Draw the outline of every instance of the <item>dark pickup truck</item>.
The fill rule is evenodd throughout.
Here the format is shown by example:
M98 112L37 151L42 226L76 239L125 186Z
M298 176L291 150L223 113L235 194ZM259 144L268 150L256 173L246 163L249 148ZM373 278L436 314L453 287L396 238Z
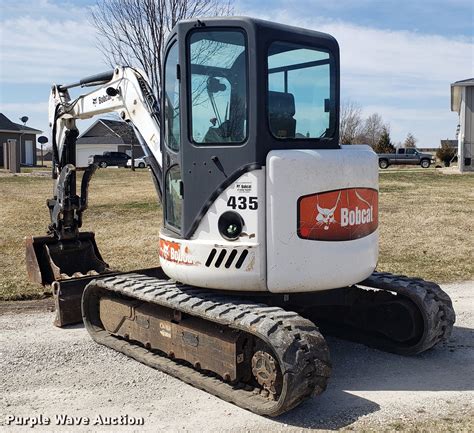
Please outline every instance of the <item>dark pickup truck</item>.
M391 165L419 165L424 168L429 168L432 163L435 163L435 158L433 155L419 152L416 148L397 148L395 153L378 154L379 162L379 167L383 169L387 168Z
M98 165L99 167L104 168L108 166L126 167L127 162L130 157L126 153L122 152L115 152L107 151L100 155L93 155L89 156L88 161L89 165L94 163Z

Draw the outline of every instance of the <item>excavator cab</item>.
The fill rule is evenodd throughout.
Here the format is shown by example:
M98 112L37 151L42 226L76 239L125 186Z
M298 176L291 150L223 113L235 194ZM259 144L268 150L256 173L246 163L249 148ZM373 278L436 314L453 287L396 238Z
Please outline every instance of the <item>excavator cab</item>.
M267 155L274 149L339 149L338 129L339 91L339 49L336 41L331 35L244 17L182 21L178 23L169 37L164 51L162 127L164 225L171 235L186 239L193 237L206 213L222 190L244 173L266 166Z

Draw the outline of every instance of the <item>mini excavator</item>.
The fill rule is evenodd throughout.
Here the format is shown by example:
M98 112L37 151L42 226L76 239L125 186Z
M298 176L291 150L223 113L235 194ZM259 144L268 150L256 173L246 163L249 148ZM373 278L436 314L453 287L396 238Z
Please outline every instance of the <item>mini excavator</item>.
M325 389L332 370L328 348L321 331L397 354L414 355L429 349L450 335L455 318L451 299L433 282L375 271L378 258L378 157L368 145L339 145L340 70L338 41L327 34L249 18L233 17L180 21L170 33L164 51L160 102L155 96L145 72L132 67L122 67L66 85L53 85L48 110L52 129L54 197L47 202L51 220L48 235L26 238L27 270L32 281L52 286L58 327L82 320L93 340L260 415L278 416ZM88 208L88 185L98 167L91 163L83 172L79 188L76 160L77 121L113 111L135 128L164 213L157 252L161 267L122 272L110 268L100 254L93 232L81 232L83 212ZM94 89L72 100L68 89L81 86ZM146 226L157 221L139 221Z

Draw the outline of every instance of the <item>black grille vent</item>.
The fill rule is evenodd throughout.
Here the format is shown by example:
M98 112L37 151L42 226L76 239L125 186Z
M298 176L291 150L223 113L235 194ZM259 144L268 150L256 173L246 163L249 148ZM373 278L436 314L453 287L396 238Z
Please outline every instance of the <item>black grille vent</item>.
M223 261L226 255L227 251L226 249L222 249L215 263L215 267L218 268L219 268Z
M236 264L236 268L239 269L241 268L248 254L248 250L243 250Z
M235 250L232 250L225 264L226 269L227 268L231 268L230 267L235 258L237 254L237 250L233 249Z
M217 252L217 251L214 247L211 251L205 264L206 267L210 267L215 256Z
M240 269L248 255L248 250L246 249L239 254L237 248L230 251L229 255L227 255L228 251L227 249L221 249L219 253L217 249L213 248L209 254L205 264L206 267L211 267L213 263L216 268L220 268L224 262L225 268L229 269L235 262L235 268Z

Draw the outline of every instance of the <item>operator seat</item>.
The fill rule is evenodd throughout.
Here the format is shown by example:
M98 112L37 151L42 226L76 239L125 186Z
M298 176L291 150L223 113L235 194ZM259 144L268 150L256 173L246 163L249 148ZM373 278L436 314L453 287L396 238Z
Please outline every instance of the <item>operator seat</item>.
M271 131L276 137L283 138L294 138L296 130L296 119L294 119L295 111L295 104L294 95L291 93L273 91L269 91L269 97L268 101L269 109L269 120Z

